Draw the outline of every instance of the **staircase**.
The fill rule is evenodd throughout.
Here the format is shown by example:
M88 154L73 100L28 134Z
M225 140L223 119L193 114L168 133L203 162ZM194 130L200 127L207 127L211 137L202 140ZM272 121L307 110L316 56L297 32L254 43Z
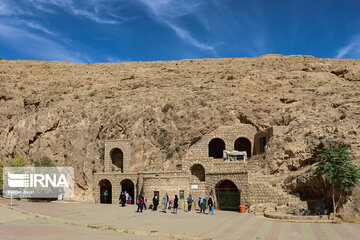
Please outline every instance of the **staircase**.
M249 190L250 202L251 204L268 203L273 203L279 205L286 205L292 208L302 208L307 209L307 203L300 200L300 198L294 195L288 193L281 188L276 186L276 184L271 184L280 181L277 177L270 175L266 175L260 172L249 173Z

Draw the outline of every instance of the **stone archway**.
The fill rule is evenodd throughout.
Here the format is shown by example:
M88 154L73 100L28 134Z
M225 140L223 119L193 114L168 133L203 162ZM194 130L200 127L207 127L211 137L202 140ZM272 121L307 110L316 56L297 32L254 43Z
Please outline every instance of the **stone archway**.
M123 171L123 161L124 155L121 149L119 148L115 148L111 150L110 154L112 162L112 164L113 164L121 170L122 173Z
M236 140L234 143L234 150L241 151L246 151L248 159L250 156L251 158L251 152L252 154L251 147L251 143L247 138L241 137L237 139Z
M241 203L241 192L234 183L230 180L225 179L227 180L222 180L216 184L215 189L216 198L217 202L217 208L221 210L225 210L240 211L239 207Z
M99 181L100 193L100 203L107 204L111 204L112 202L112 186L111 182L107 179L103 179ZM104 193L108 192L107 193L107 194Z
M190 169L192 175L196 177L201 181L205 181L205 171L204 167L200 164L194 164Z
M131 197L131 204L134 204L135 193L135 189L133 181L129 179L126 179L122 180L120 184L121 186L121 192L125 192L126 191Z
M209 157L218 158L223 158L223 152L225 149L225 143L222 139L218 138L215 138L211 140L208 145L208 149Z

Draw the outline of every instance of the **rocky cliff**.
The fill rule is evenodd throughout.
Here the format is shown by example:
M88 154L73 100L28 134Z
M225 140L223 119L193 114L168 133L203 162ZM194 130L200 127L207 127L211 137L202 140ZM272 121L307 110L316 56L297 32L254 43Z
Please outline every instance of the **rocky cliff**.
M303 169L309 166L317 148L334 145L346 145L352 149L354 162L360 164L360 60L323 59L310 56L265 55L257 58L210 59L153 62L79 64L60 62L28 61L0 61L0 155L3 161L24 154L31 162L48 155L57 165L74 166L79 194L91 195L93 173L103 170L103 143L105 139L115 139L128 138L132 140L133 170L160 169L172 169L184 156L187 149L204 135L221 125L244 123L251 124L260 130L273 126L283 126L283 133L273 137L267 150L265 171L270 174L287 174L292 177L284 180L283 186L305 198L313 196L325 197L316 190L324 182L311 180L319 176ZM353 214L360 212L359 193L351 198L342 209L351 217L360 217Z

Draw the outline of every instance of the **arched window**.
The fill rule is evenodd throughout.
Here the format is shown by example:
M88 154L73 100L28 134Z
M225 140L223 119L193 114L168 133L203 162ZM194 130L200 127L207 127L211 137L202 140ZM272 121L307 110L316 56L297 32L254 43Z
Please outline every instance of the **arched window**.
M209 153L209 157L218 158L223 158L223 152L225 149L225 143L222 139L218 138L214 138L209 142L208 149Z
M112 149L110 153L111 158L112 162L112 164L113 164L121 170L122 173L123 171L123 153L121 149L117 148L113 149Z
M251 143L247 138L241 137L237 139L234 144L234 150L241 151L246 151L248 159L250 156L251 158Z
M205 181L205 170L203 166L199 164L195 164L189 169L191 170L191 174L196 177L201 181Z

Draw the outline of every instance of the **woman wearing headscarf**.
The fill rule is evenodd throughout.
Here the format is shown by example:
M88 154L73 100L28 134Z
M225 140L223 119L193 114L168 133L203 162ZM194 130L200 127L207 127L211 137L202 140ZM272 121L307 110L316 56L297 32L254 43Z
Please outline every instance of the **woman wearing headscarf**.
M206 205L206 199L204 195L203 194L200 200L200 212L205 213Z
M159 204L159 200L157 195L154 195L153 200L153 204L154 206L153 211L157 211L157 207Z
M209 195L208 203L209 209L209 214L213 215L214 213L214 203L212 195Z
M177 213L178 205L178 197L176 194L174 199L173 206L173 213Z

